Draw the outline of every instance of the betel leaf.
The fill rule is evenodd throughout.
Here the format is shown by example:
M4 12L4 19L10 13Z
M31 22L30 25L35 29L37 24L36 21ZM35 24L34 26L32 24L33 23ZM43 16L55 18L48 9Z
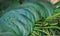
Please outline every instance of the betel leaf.
M38 14L35 14L36 17L36 19L37 17L40 17L40 18L43 17L45 18L51 16L49 14L51 14L52 15L53 13L52 13L54 9L53 5L51 3L47 4L48 3L40 2L38 3L38 2L35 2L35 3L30 3L30 2L27 2L27 3L22 4L22 7L24 7L25 9L27 9L27 10L33 10L36 11ZM52 6L51 8L50 5ZM31 12L34 13L33 11ZM53 7L53 8L52 7ZM38 15L38 16L37 16ZM39 19L39 18L38 19Z
M7 29L5 29L7 32L12 32L12 31L15 31L13 33L21 36L28 36L29 33L32 32L33 25L35 24L33 23L34 21L33 21L32 22L30 21L32 19L28 20L29 18L28 17L31 16L30 18L32 18L33 19L33 16L31 16L31 14L29 12L23 9L16 9L16 10L12 10L5 14L5 15L0 18L0 20L1 21L0 24L1 24L7 27L8 27ZM9 30L7 31L8 28L10 28L12 30L10 31ZM2 29L4 29L4 27ZM25 16L22 15L25 15ZM25 16L27 16L25 17ZM27 17L27 18L26 17Z

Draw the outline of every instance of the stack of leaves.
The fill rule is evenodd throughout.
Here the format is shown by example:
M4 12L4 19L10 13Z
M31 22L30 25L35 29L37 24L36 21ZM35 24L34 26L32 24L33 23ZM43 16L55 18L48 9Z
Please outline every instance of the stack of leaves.
M1 13L1 17L0 17L0 36L55 36L57 31L58 32L58 30L60 30L60 28L57 25L57 24L60 24L60 12L58 12L59 14L56 14L56 12L54 10L55 9L55 6L52 5L51 3L46 1L46 2L45 1L37 1L37 2L24 2L23 4L20 4L16 2L16 3L12 4L12 6L9 7L9 8L2 12L4 12L4 14L3 13ZM55 13L56 15L54 15ZM57 19L57 17L59 18ZM53 18L55 18L54 20ZM57 20L57 22L55 20ZM57 30L57 29L59 29ZM2 14L3 14L3 15ZM56 23L55 22L56 22ZM55 29L56 28L56 29ZM60 33L60 32L59 33Z

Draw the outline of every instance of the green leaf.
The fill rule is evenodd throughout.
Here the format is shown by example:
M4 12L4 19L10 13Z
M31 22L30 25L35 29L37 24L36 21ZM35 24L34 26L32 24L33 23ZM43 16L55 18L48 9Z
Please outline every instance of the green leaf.
M16 10L10 10L10 11L0 18L0 20L1 22L0 22L0 25L3 24L2 26L4 25L10 28L10 29L12 29L11 31L14 31L13 33L15 34L15 33L21 36L28 36L29 33L32 32L33 24L35 24L33 23L34 21L32 22L30 20L28 20L29 18L25 18L31 16L30 18L32 18L33 19L33 16L30 15L30 13L27 11L23 9L21 9L19 10L19 9L16 9ZM22 15L25 15L25 16ZM25 17L25 16L27 16ZM17 12L16 12L17 11ZM18 15L17 14L18 14ZM20 17L19 16L20 16ZM2 28L3 29L3 28ZM7 29L6 30L7 30Z

